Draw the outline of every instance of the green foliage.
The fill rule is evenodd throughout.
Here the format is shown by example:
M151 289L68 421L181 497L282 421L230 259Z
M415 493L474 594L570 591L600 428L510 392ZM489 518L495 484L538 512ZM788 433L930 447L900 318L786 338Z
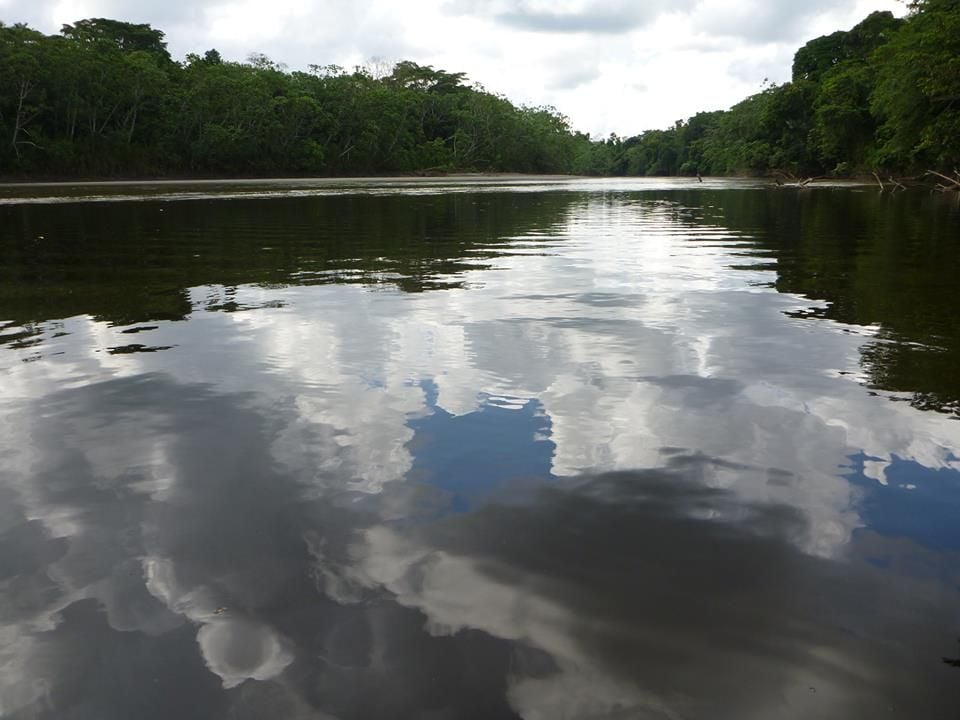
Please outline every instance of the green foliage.
M960 164L960 0L921 0L911 3L911 14L901 21L888 12L874 12L849 31L840 31L811 40L795 53L791 83L769 87L725 111L700 114L667 130L645 132L635 137L602 144L599 150L585 157L580 166L589 171L631 175L756 174L777 171L806 175L866 173L878 168L904 172L938 167L948 171Z
M169 58L163 32L148 26L95 17L64 26L60 36L46 36L23 25L0 25L0 173L72 175L203 174L340 174L472 170L628 175L717 175L786 172L797 175L854 174L880 169L899 173L936 167L949 172L960 164L960 0L914 0L907 18L898 19L888 12L873 12L855 27L808 41L794 56L791 82L768 86L725 111L703 112L665 129L596 141L572 130L567 119L552 107L521 107L468 81L465 75L407 61L391 66L348 70L332 65L311 65L308 72L294 72L258 53L243 63L225 61L214 48L176 63Z
M79 21L73 24L62 25L61 33L64 37L76 43L97 46L103 48L115 48L125 52L147 52L169 62L170 57L167 51L163 32L152 28L146 24L135 24L103 18L93 18Z
M312 65L309 72L292 72L262 54L253 54L243 63L225 61L214 48L175 64L167 52L163 33L148 26L98 18L65 25L60 36L46 36L21 25L0 27L0 172L61 175L216 174L347 174L444 170L506 170L530 172L571 172L578 157L591 146L590 139L571 130L568 121L554 109L517 107L504 98L468 83L465 75L403 61L376 76L362 67L350 72L332 65Z
M840 31L811 40L795 53L792 71L792 81L806 80L816 83L844 57L843 42L847 33Z
M897 167L912 167L937 166L949 169L960 163L960 0L926 0L912 4L913 14L889 44L876 53L877 83L871 102L871 110L881 123L878 132L880 161L885 165Z
M832 69L827 75L814 102L814 130L811 139L824 168L834 168L843 163L860 167L871 166L873 155L873 142L876 125L873 117L870 113L870 97L873 87L873 75L865 64L844 64Z
M2 126L2 136L6 141L4 150L18 161L23 161L25 154L29 155L30 150L38 147L37 141L40 135L39 118L46 107L48 91L46 87L50 72L43 62L42 44L43 36L23 25L8 27L0 26L0 107L0 122Z

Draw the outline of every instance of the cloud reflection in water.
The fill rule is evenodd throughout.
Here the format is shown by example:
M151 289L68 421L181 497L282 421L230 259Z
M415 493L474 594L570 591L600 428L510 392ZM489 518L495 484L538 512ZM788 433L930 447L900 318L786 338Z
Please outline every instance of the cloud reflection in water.
M404 293L389 284L312 286L280 283L281 268L260 285L191 285L165 313L184 312L188 322L153 321L149 292L137 309L138 344L164 352L108 353L129 343L127 324L82 312L50 324L35 347L3 348L2 568L0 714L20 720L39 718L584 718L948 717L958 712L955 671L940 660L954 653L959 559L950 517L958 474L959 426L947 417L871 395L836 371L856 366L865 337L859 328L785 314L807 301L757 285L771 271L750 265L750 237L698 221L678 204L619 195L536 198L496 200L524 218L524 203L536 204L538 223L493 229L516 242L457 249L456 288L444 283L442 250L423 272L413 251L401 264L423 292ZM450 226L442 203L427 207L444 233ZM217 279L217 262L190 270L205 282ZM479 212L464 195L449 214ZM321 206L289 204L309 218ZM484 255L482 269L463 259L477 251ZM389 233L376 223L373 248Z

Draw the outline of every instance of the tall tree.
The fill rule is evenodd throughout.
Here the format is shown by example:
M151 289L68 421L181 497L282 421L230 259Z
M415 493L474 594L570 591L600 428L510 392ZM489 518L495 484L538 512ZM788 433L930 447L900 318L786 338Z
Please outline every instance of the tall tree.
M892 40L878 51L876 62L878 73L876 90L872 99L871 109L882 123L879 130L880 160L886 165L898 167L936 166L950 168L960 163L960 0L919 0L911 4L911 15Z
M40 131L37 121L43 110L46 90L44 81L49 69L46 65L44 55L45 36L20 24L9 27L0 24L0 104L0 119L7 142L6 146L19 164L22 159L22 151L24 147L38 148Z
M109 45L126 52L140 51L153 54L169 62L170 58L164 38L165 34L147 24L136 24L103 18L91 18L78 21L72 24L64 24L60 32L63 36L76 42L94 45Z

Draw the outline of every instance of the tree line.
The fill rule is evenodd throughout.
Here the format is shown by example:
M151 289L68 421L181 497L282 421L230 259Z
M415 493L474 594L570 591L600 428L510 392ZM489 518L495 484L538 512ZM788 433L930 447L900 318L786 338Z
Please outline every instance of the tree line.
M263 55L252 55L247 62L226 62L215 49L175 62L168 53L163 32L149 26L99 18L64 25L60 34L48 36L23 25L0 26L0 135L5 141L0 152L0 167L9 174L87 175L196 174L345 174L406 172L436 169L510 170L535 173L571 171L577 149L590 145L589 137L572 131L566 118L550 107L517 107L503 97L467 83L464 75L403 61L381 74L362 66L349 71L334 65L311 65L308 71L290 71Z
M879 170L903 174L930 167L950 173L960 164L960 0L915 0L904 19L876 11L852 29L811 40L795 54L791 82L770 86L725 111L702 112L668 129L596 141L570 127L568 119L552 107L521 107L456 73L405 61L383 68L310 65L307 71L292 71L260 54L242 62L226 61L215 49L174 62L167 50L163 32L150 26L100 18L64 25L59 35L45 35L22 24L0 26L0 174L28 176L248 175L401 173L462 170L609 175L712 175L785 173L842 176Z
M614 136L593 146L588 171L617 175L711 175L789 173L798 176L851 176L875 172L909 174L932 168L954 175L960 163L960 0L914 0L906 17L900 20L888 12L874 12L849 31L840 31L808 41L794 56L791 82L769 86L725 111L702 112L665 130L652 130L627 139Z

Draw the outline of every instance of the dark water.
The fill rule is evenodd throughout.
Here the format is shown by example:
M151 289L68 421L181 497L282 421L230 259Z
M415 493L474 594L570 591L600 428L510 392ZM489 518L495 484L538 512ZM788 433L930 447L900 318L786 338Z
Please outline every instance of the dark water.
M780 192L742 184L586 183L499 186L111 188L85 200L81 190L0 189L0 716L19 720L465 718L851 719L960 717L960 317L960 213L953 199L848 188Z

